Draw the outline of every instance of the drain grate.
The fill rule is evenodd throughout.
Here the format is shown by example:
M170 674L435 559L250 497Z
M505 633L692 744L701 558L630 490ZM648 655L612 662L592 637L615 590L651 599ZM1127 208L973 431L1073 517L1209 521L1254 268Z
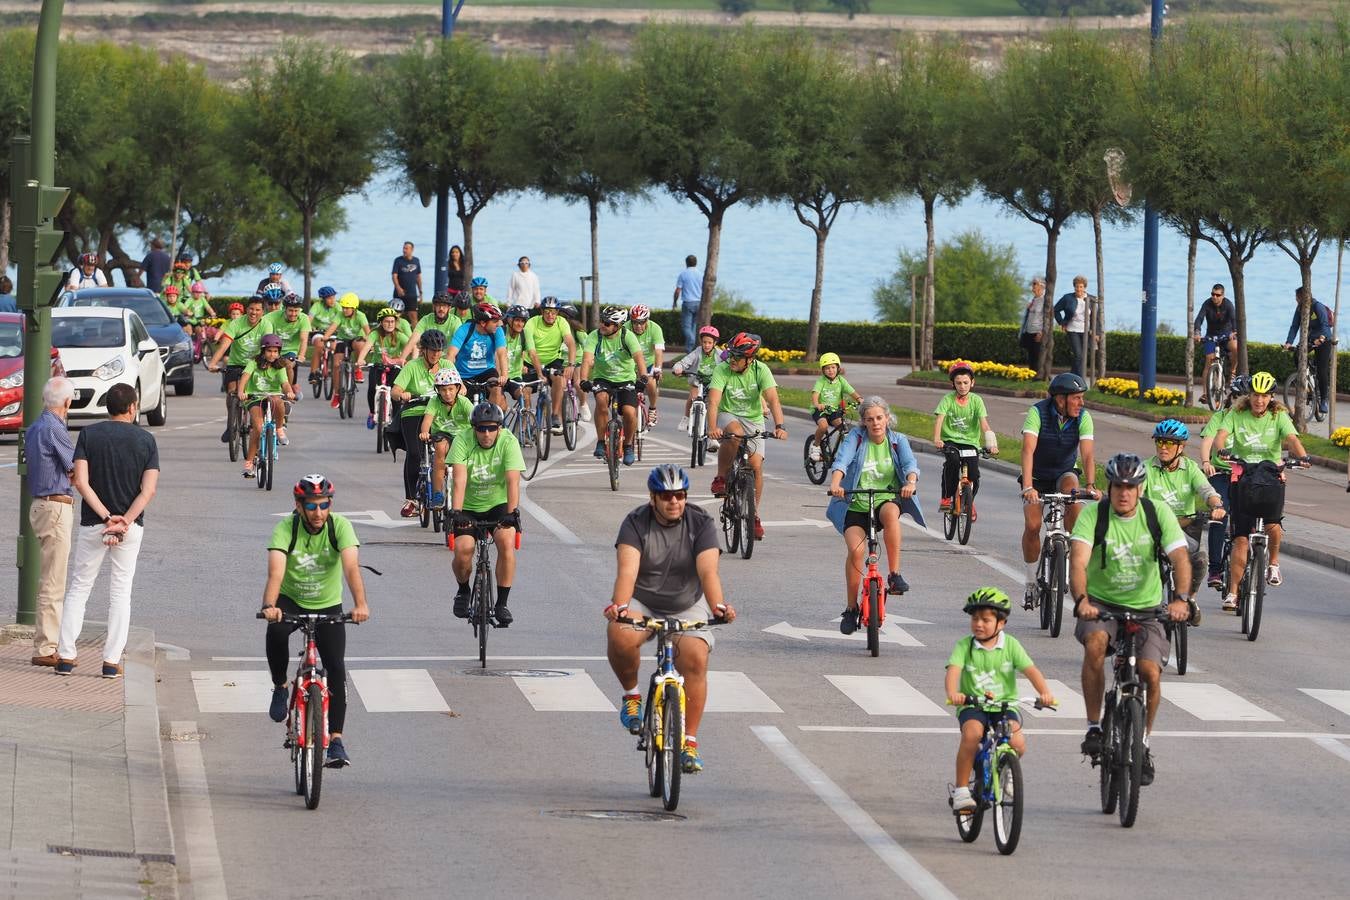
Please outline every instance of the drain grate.
M563 670L549 669L519 669L489 670L478 668L463 670L466 675L493 677L548 678L554 678L569 677L572 673Z
M683 821L686 817L678 814L661 811L629 810L614 810L596 809L592 810L576 809L561 809L559 810L545 810L540 814L560 818L614 821L641 822Z
M164 863L176 865L176 859L174 854L155 853L137 853L133 851L122 851L48 844L47 852L65 856L76 856L127 859L136 859L143 863Z

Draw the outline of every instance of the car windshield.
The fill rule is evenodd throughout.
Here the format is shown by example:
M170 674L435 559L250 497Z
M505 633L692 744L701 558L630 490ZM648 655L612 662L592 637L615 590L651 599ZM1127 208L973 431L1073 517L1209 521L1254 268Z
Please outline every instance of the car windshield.
M23 340L21 324L17 322L0 322L0 358L17 358L23 355Z
M122 347L125 343L125 332L122 318L92 317L53 317L52 321L52 345L59 348L105 348Z
M171 324L170 318L163 304L157 297L142 295L126 295L114 297L95 295L88 296L77 296L70 305L76 307L115 308L130 308L138 314L147 327L152 328Z

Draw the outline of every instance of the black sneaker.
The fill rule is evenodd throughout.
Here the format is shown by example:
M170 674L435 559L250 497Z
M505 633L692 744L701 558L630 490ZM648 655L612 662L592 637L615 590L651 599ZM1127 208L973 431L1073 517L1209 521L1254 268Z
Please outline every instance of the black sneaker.
M1103 734L1100 727L1093 726L1088 729L1081 744L1081 751L1084 755L1095 757L1101 754L1103 747Z
M285 720L288 710L288 695L286 686L276 686L274 688L269 708L269 715L272 720L279 723Z
M220 440L223 443L229 443L231 436L231 429L227 427L222 433Z
M494 617L498 626L503 628L508 627L515 619L505 603L499 603L495 606L494 613Z
M860 609L846 609L841 616L840 627L841 634L848 635L853 634L859 626L860 618Z
M888 575L887 584L888 593L896 595L901 595L908 591L909 586L902 576L899 572L893 572Z
M1145 747L1143 760L1141 770L1140 786L1148 786L1153 783L1155 774L1155 767L1150 747Z
M327 751L326 757L325 768L343 768L351 765L351 762L340 737L333 737L330 741Z
M468 589L460 589L456 594L454 598L453 611L454 616L462 619L468 617L468 610L470 595Z
M1037 589L1035 585L1028 584L1025 588L1024 594L1023 609L1029 611L1035 609L1035 601Z

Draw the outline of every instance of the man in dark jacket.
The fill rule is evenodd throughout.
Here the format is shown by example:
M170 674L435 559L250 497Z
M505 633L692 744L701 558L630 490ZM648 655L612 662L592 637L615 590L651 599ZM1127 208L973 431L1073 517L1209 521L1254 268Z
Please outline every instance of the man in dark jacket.
M151 240L150 249L140 264L144 285L158 292L164 277L170 270L172 262L163 242L160 238L156 237Z
M1316 300L1305 288L1300 286L1295 292L1296 306L1290 328L1283 346L1288 350L1294 349L1297 345L1301 328L1301 320L1304 309L1310 303L1307 343L1316 370L1319 395L1317 399L1321 414L1326 415L1329 406L1330 366L1334 346L1332 342L1332 327L1334 323L1334 315L1326 305Z

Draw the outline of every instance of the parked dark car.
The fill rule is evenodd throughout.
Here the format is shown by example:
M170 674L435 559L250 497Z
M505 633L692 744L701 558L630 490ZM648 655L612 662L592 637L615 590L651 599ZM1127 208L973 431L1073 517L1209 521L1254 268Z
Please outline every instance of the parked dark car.
M131 309L136 312L159 347L167 382L178 396L190 396L194 390L194 371L190 338L180 323L173 318L164 302L151 290L144 288L108 288L90 288L62 294L58 302L60 307L110 307Z

